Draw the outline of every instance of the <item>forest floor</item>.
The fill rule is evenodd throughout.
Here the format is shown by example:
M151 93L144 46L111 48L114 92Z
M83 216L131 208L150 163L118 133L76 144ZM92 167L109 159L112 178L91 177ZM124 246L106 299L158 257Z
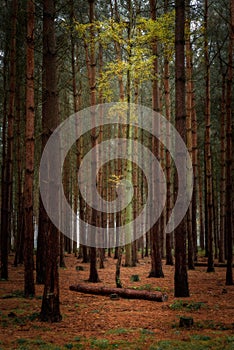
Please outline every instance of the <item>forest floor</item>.
M124 287L131 288L162 291L168 294L168 301L164 302L125 299L113 300L110 297L84 294L68 290L69 286L80 283L86 283L89 275L89 264L83 264L72 255L65 255L66 268L60 269L60 295L62 319L61 323L41 323L38 318L42 300L43 286L36 284L36 297L27 299L23 297L24 270L22 266L13 267L13 256L10 257L9 276L9 281L0 281L0 349L19 349L23 350L32 349L50 350L69 349L112 349L153 350L186 349L199 350L204 349L229 350L234 349L234 286L225 286L225 268L216 268L214 273L207 273L205 267L198 267L193 271L188 271L190 292L190 298L174 298L173 292L174 276L174 267L163 264L164 278L147 278L151 267L149 258L140 259L137 267L131 268L121 267L121 279ZM115 287L115 261L112 257L105 260L105 269L98 269L99 276L101 281L98 285L102 286ZM188 329L179 327L180 316L193 317L194 325ZM130 276L139 274L140 281L134 283ZM84 266L84 271L77 271L77 265Z

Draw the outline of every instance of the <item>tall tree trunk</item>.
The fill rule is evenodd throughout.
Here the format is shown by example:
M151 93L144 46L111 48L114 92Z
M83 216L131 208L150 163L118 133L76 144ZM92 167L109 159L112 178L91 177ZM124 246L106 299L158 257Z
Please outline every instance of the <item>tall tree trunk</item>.
M94 6L95 0L88 0L89 6L89 19L91 24L90 31L91 42L90 45L90 57L89 61L90 73L89 79L90 89L90 102L91 106L96 106L96 62L95 53L94 30L93 26L94 18ZM90 270L89 281L94 283L99 282L98 272L96 265L96 247L90 247ZM96 135L97 131L95 127L91 130L91 143L93 149L97 144L98 135ZM96 227L97 221L97 213L95 209L91 207L91 225ZM96 162L97 164L96 153L92 160L92 166L94 167L92 171L95 172L96 170ZM95 111L92 117L94 122L95 115ZM95 121L94 124L95 126Z
M192 205L192 234L193 238L194 256L194 261L197 261L197 255L198 251L197 246L197 220L198 198L198 186L199 188L198 179L198 157L197 136L197 118L195 106L195 99L194 86L192 81L192 136L192 155L193 173L193 177L194 177L193 181L194 185L193 184ZM191 44L190 42L190 46L191 48Z
M213 201L213 193L212 170L212 165L211 142L211 129L210 110L211 106L210 95L210 68L208 46L208 39L207 35L208 31L208 0L205 0L205 13L204 17L205 37L204 45L205 63L205 67L206 71L205 78L206 99L205 104L205 123L206 127L205 136L205 181L206 203L206 223L208 250L208 263L207 272L214 272L214 254L213 250L214 230L214 217L213 212L214 208Z
M188 0L186 2L186 11L187 17L185 25L185 41L186 63L186 119L187 141L187 147L190 157L192 158L192 126L192 103L193 99L192 82L192 52L190 42L190 1ZM194 250L192 224L193 223L192 218L192 203L191 201L187 213L187 225L188 247L188 268L192 270L194 269Z
M205 241L204 224L203 202L203 192L202 183L203 183L201 167L200 162L198 162L198 190L199 208L199 226L200 236L199 234L200 246L201 250L204 250L205 248Z
M12 194L13 168L13 148L14 126L15 100L16 76L16 28L18 9L18 0L12 0L12 17L11 24L12 28L11 37L10 60L10 73L9 94L8 111L7 142L6 165L2 180L2 195L1 218L1 278L8 280L8 257L9 245L11 233L11 216Z
M15 236L15 253L14 266L17 266L19 264L23 264L24 258L24 204L22 184L23 182L22 160L24 152L22 145L22 137L21 132L22 128L21 121L21 106L20 89L16 89L16 117L17 131L16 129L17 137L16 146L17 150L16 154L17 174L16 180L17 198L16 204L17 210L16 231ZM16 84L20 84L20 78L18 78Z
M176 120L175 125L183 140L185 141L186 137L186 119L185 96L185 51L184 53L185 45L185 4L183 0L176 0L176 8L175 31L175 76L176 98L175 110ZM174 286L174 293L175 297L189 297L189 291L186 261L186 228L185 217L176 228L175 231L175 263ZM175 176L174 184L175 188L175 196L178 192L178 178ZM183 154L182 157L181 162L185 172L186 172L186 161ZM177 157L181 156L178 151ZM186 193L186 188L184 188L184 192ZM184 199L180 198L178 199L181 201Z
M160 220L158 220L153 226L150 231L151 247L151 270L148 277L155 277L159 278L164 276L162 268L161 251L160 228ZM152 45L152 52L155 57L154 59L153 76L154 74L152 97L152 109L156 112L160 112L160 106L159 89L157 77L158 74L157 41L155 40ZM152 150L155 156L159 159L160 157L160 145L158 140L154 136L152 139ZM156 0L150 0L150 8L151 18L154 22L156 19ZM160 125L158 125L158 120L152 120L153 128L160 128ZM153 184L152 192L153 190L153 196L156 196L156 191L155 184ZM154 206L152 206L152 210L155 210ZM154 167L151 171L155 171Z
M74 34L73 29L73 23L75 19L74 8L74 0L70 0L70 18L71 30L70 34L71 46L71 56L72 78L73 105L75 114L81 109L81 81L80 84L80 89L78 89L76 78L76 74L80 69L79 63L79 59L76 55L75 32ZM79 194L78 183L77 184L78 172L82 158L83 148L83 137L81 136L76 142L76 150L77 154L76 159L75 175L74 196L74 211L77 215L79 211L79 217L83 222L84 218L83 213L85 209L81 206L84 205L84 201L82 201L83 197ZM80 231L78 227L79 224L75 218L74 227L74 233L73 250L75 253L77 249L78 233ZM82 125L79 125L79 127L82 131Z
M233 285L233 274L232 270L233 254L233 222L232 193L232 156L233 158L232 149L232 111L231 107L232 101L232 95L233 73L233 61L234 39L234 1L230 0L230 18L229 41L228 63L227 86L226 111L227 112L226 127L226 138L227 142L226 155L226 218L227 226L226 224L227 244L227 260L226 281L226 285Z
M42 79L43 85L42 125L43 129L43 145L58 124L59 120L59 112L57 86L56 51L55 22L55 5L54 0L45 0L43 4L43 75ZM59 294L59 234L58 230L51 221L48 224L45 240L46 260L45 282L40 317L41 321L57 322L61 320ZM49 166L48 173L48 177L50 186L56 186L53 170Z
M127 75L126 80L126 94L127 102L129 105L132 101L131 91L132 85L132 79L130 65L131 60L132 56L132 47L131 38L133 27L133 12L132 1L128 0L127 5L129 20L127 30L128 49L127 53L128 67L126 75ZM127 155L126 168L126 180L132 183L133 168L131 159L132 159L133 150L131 142L129 142L127 146L127 150L126 151ZM125 267L129 267L133 266L132 243L125 244ZM126 137L129 141L133 138L133 128L130 124L130 116L131 114L130 107L128 107L127 114L127 118ZM125 220L124 224L126 225L133 220L133 207L132 202L128 204L125 210ZM132 233L129 228L127 228L126 237L131 240Z
M165 52L164 63L164 82L165 104L165 111L167 120L170 122L171 118L171 107L170 84L170 74L169 59L167 54ZM168 149L166 149L166 170L167 188L166 211L166 222L168 222L171 214L172 206L172 194L171 171L171 160L170 153ZM172 248L172 233L166 233L166 265L173 265ZM168 0L164 0L164 12L167 13L168 11ZM170 142L169 126L167 126L167 142Z
M226 120L225 99L225 95L226 91L225 87L226 83L225 78L225 73L222 76L222 86L221 109L221 114L220 118L221 120L220 125L221 123L220 129L221 127L220 134L220 165L221 169L220 184L220 224L219 245L219 262L224 263L225 261L225 243L226 213Z
M34 277L34 262L33 258L34 240L33 206L33 191L34 169L34 118L35 114L34 101L34 30L34 26L35 18L34 20L35 6L33 0L28 0L27 5L27 41L26 56L27 60L26 73L26 129L25 134L26 146L25 171L24 194L24 205L25 227L24 262L24 277L25 275L24 284L24 292L26 297L34 296L35 292Z

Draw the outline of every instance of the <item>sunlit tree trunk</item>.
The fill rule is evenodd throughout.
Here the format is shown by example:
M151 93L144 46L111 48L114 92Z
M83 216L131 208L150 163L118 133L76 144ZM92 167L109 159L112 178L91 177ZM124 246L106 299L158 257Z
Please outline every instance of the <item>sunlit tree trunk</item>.
M127 3L129 19L128 27L127 29L128 33L128 37L127 37L129 45L127 55L128 63L130 64L132 56L132 49L131 38L133 26L133 9L131 0L128 0ZM133 170L132 161L131 161L133 149L132 148L132 144L128 143L127 149L126 154L127 152L126 175L126 180L132 183L132 178ZM132 247L132 243L128 243L125 247L125 267L129 267L133 265ZM132 80L131 71L129 67L127 71L126 84L126 92L127 102L130 103L132 102L131 95L131 90ZM130 141L133 137L133 128L130 124L130 116L131 114L130 107L128 107L127 114L127 119L126 138ZM133 208L132 203L129 203L125 211L125 219L124 224L126 225L133 220ZM130 238L132 234L128 228L126 234L127 238Z

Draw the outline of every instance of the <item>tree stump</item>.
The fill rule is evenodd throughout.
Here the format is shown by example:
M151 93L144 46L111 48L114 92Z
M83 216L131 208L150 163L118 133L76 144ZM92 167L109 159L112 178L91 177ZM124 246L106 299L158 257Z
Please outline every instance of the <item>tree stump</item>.
M140 281L139 275L132 275L131 277L131 281L134 282Z
M180 327L190 328L193 324L194 322L192 317L180 317L180 321L179 326Z
M84 267L79 265L80 266L76 266L76 271L83 271L86 269Z

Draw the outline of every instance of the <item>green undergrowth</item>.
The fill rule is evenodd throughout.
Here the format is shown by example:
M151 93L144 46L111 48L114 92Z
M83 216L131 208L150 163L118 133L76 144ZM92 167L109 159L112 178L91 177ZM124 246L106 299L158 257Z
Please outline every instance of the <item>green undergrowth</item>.
M225 337L212 339L208 336L201 336L197 335L199 336L192 336L186 341L176 341L172 340L162 341L159 342L155 345L151 345L148 350L169 350L173 349L178 350L227 350L233 350L234 348L234 337Z
M19 298L25 298L24 293L25 292L20 290L16 290L11 293L3 295L0 298L3 299Z
M207 329L216 331L220 331L233 330L234 332L234 323L226 324L225 324L222 322L216 322L212 320L205 320L203 321L196 321L191 327L191 329L196 330L203 330ZM179 329L181 329L181 327L179 327L179 320L178 322L174 322L172 325L172 328ZM179 316L178 317L179 319Z
M145 290L151 292L159 291L160 292L165 292L167 291L163 288L159 287L154 287L150 284L144 284L139 286L135 286L127 287L135 290Z
M154 337L147 338L141 334L139 338L137 338L133 341L121 340L109 340L105 338L89 338L76 337L70 342L59 345L48 343L39 338L32 340L21 338L11 344L13 349L20 350L29 350L33 349L38 350L54 350L79 349L83 350L90 349L103 349L112 350L116 349L125 350L187 350L234 350L234 336L229 336L214 338L207 335L197 335L195 334L191 336L186 340L181 341L177 340L166 340L157 342ZM0 345L0 350L5 348Z
M10 312L7 314L0 313L0 327L7 328L10 326L23 326L27 324L28 322L33 321L38 319L39 315L40 314L36 312L29 314L25 314L25 310L19 309L15 309L11 312Z
M170 309L173 310L180 310L193 311L197 311L201 309L202 308L207 308L207 307L206 303L202 302L197 302L191 301L187 302L183 300L177 299L179 300L175 300L170 306Z

